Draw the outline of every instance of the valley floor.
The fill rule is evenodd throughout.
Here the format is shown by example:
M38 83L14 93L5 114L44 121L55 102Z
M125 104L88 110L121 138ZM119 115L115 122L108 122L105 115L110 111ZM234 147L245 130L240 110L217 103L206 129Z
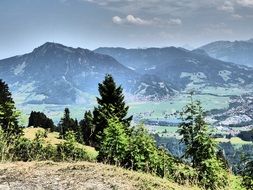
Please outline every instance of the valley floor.
M182 190L180 189L189 190L198 190L198 188L184 186L180 186L167 180L156 177L146 174L126 170L113 166L96 163L85 162L71 163L40 162L15 162L13 163L4 163L0 164L0 190L33 190L37 189L58 190L68 189L83 190L114 190L118 189L123 190L136 190L138 189L143 190L147 189L166 190Z

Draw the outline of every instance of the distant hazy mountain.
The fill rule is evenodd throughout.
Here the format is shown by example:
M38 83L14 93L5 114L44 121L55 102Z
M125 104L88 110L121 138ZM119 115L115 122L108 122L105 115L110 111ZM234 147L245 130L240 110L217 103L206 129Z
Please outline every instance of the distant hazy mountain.
M136 49L112 48L99 48L94 52L110 55L124 65L138 73L145 74L150 74L161 77L161 79L171 83L178 88L183 89L188 85L191 84L218 86L243 85L252 83L253 70L245 66L239 66L235 64L222 61L213 58L207 55L205 51L199 50L190 51L182 48L169 47L165 48L158 48Z
M12 91L20 96L25 103L45 103L64 104L85 102L85 97L88 94L97 94L97 84L102 81L107 73L112 74L118 83L123 85L124 89L130 93L137 95L141 87L137 85L144 85L138 80L142 80L140 75L134 71L122 65L111 56L99 54L86 49L66 47L60 44L52 43L45 43L45 44L35 49L30 53L21 56L17 56L2 60L0 60L0 78L4 79L10 86ZM141 96L154 96L159 93L160 89L163 95L164 94L163 89L167 87L161 86L157 83L156 92L142 91ZM152 83L152 77L153 76L147 76L145 83Z
M218 59L225 61L232 62L238 64L245 65L253 67L253 39L251 39L247 41L236 41L232 42L228 41L217 41L203 46L199 48L205 51L211 56Z

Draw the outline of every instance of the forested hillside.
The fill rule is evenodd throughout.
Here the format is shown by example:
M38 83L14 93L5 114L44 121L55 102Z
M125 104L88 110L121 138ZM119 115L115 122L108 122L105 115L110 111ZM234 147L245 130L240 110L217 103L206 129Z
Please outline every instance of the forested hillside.
M252 160L246 157L242 163L240 175L236 176L232 174L223 152L219 150L217 144L209 131L208 125L205 120L204 115L204 111L200 102L191 98L180 114L181 120L179 127L178 132L181 137L181 142L186 146L182 157L180 158L174 156L161 146L158 147L154 139L143 125L132 126L132 116L129 116L128 111L129 107L125 103L123 91L122 87L117 85L111 75L106 75L103 81L98 85L99 97L97 97L97 106L92 110L84 112L84 119L80 121L72 118L69 109L65 108L63 116L57 126L52 125L51 120L41 113L32 111L28 122L30 126L44 128L31 135L31 130L23 129L18 123L19 112L17 111L7 84L1 80L0 83L0 124L1 128L0 133L0 153L1 162L30 161L45 161L64 162L83 161L98 162L124 168L127 176L138 176L139 174L128 174L127 170L132 170L150 174L156 177L156 182L144 182L141 176L138 181L133 180L134 185L129 187L129 189L134 187L138 188L149 189L155 188L153 183L156 183L158 189L176 189L182 185L187 185L190 189L196 187L213 190L220 189L251 189L253 180L252 171ZM24 187L32 187L33 183L28 186L21 182L14 182L22 179L10 173L18 171L18 169L13 170L11 166L2 166L6 168L7 174L7 178L1 182L5 188L11 179L13 187L17 185L24 185ZM81 166L75 165L67 167L71 170L66 173L79 171L84 175L83 170L87 171L86 178L91 170L87 163ZM46 166L46 165L38 166L36 173L40 181ZM93 172L97 175L110 175L107 173L103 174L97 171L98 165L94 165ZM163 178L166 182L162 185L157 177ZM66 166L59 164L62 172ZM124 186L125 182L121 182L118 187ZM56 183L65 186L61 180ZM53 164L52 171L55 165L56 171L58 166ZM107 166L99 165L106 170ZM96 184L96 189L102 184ZM48 187L52 188L52 181ZM124 171L117 168L116 171ZM103 182L102 189L106 185ZM30 165L32 169L35 165ZM112 181L108 184L113 185Z

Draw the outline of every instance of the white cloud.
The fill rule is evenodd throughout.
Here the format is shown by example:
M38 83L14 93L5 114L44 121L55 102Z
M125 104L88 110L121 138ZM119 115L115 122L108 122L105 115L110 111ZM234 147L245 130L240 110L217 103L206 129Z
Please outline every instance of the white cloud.
M146 20L140 19L142 18L135 17L132 15L128 15L126 18L127 23L133 24L136 25L151 25L152 23L152 21Z
M128 15L124 18L122 18L118 16L114 16L112 19L113 23L121 25L122 24L140 25L151 25L152 23L152 21L142 19L138 17L136 17L132 15Z
M238 14L233 14L232 17L237 20L238 20L243 18L244 17Z
M166 20L162 20L158 18L154 18L149 20L148 19L144 19L137 17L136 17L132 15L128 15L124 18L122 18L118 16L114 16L112 19L112 22L119 25L127 24L130 25L147 26L153 26L164 27L172 25L181 25L182 23L181 19L177 18L173 18Z
M217 8L220 10L228 12L234 12L234 4L230 1L225 1L224 4L223 4L219 7Z
M237 0L237 2L238 4L243 6L246 7L253 7L253 0Z
M170 24L175 25L181 25L182 23L181 19L175 18L177 19L172 19L168 20L168 24L169 24L172 25Z
M118 16L114 16L112 19L113 23L118 24L122 24L123 22L123 20Z

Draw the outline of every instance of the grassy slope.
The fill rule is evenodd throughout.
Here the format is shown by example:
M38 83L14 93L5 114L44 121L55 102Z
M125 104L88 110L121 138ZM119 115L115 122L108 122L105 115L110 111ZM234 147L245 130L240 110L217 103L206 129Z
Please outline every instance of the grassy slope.
M4 189L81 189L87 189L91 190L100 189L124 189L133 190L138 189L171 190L169 189L178 190L199 190L199 188L186 185L182 186L167 180L147 174L126 170L118 167L96 163L85 162L71 163L57 163L49 161L50 162L30 162L0 163L0 190ZM59 133L53 132L55 133L48 133L47 138L44 138L45 142L55 145L63 142L65 140L59 139ZM35 134L40 130L45 131L41 128L25 128L24 133L25 137L31 140L35 138ZM240 179L232 175L230 180L230 184L227 189L230 190L237 190L242 189L239 187ZM93 147L86 146L78 144L84 148L90 157L95 159L97 153Z
M71 163L38 162L30 162L26 163L22 162L16 162L14 163L10 163L0 164L0 189L66 189L95 189L99 190L112 189L142 190L146 189L163 190L183 190L197 190L200 188L185 186L180 186L167 180L147 174L127 170L113 166L96 163L85 162Z
M48 133L47 138L44 138L45 143L48 143L54 145L59 144L63 142L64 142L64 140L59 138L59 133L55 132L51 133ZM24 136L29 139L32 140L35 138L35 134L39 131L45 131L45 129L41 128L25 128L24 131ZM95 159L98 153L97 152L93 147L87 146L81 144L77 144L78 146L82 148L86 151L90 158L94 158Z

